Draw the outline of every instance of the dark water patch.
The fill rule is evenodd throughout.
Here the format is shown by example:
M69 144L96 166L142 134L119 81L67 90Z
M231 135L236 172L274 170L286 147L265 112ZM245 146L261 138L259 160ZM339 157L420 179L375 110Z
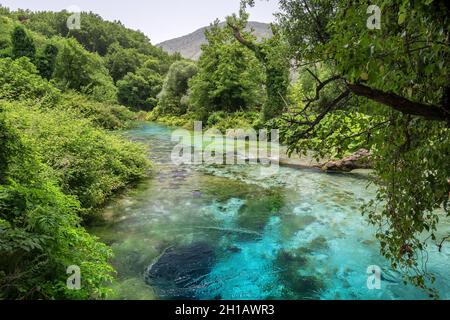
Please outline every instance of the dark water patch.
M310 242L309 247L313 250L317 251L324 250L329 248L326 237L320 236Z
M204 242L198 242L188 246L178 247L174 247L167 249L155 263L147 268L144 275L145 282L156 289L161 298L179 299L196 299L196 292L205 276L208 275L215 261L215 251L213 247Z
M309 225L317 221L316 217L309 215L302 215L288 214L282 216L282 222L281 231L282 235L286 238L290 238L294 236L297 232L304 229Z
M271 218L280 214L280 212L284 205L285 201L282 193L273 193L266 196L262 198L258 197L247 199L245 204L240 208L238 217L237 222L240 228L252 230L259 232L262 232Z
M308 260L306 256L301 254L297 254L294 252L289 251L285 250L280 250L277 256L277 263L284 266L288 265L292 265L295 269L299 268L303 268L307 266L308 262Z
M275 264L280 270L279 276L284 286L283 293L283 299L297 299L301 300L318 299L321 290L325 289L325 285L318 277L302 274L303 271L309 268L311 262L308 255L302 250L280 250L278 253Z
M284 294L286 299L305 300L314 300L319 299L320 293L325 287L324 283L316 277L312 276L308 276L292 275L288 283L285 288Z

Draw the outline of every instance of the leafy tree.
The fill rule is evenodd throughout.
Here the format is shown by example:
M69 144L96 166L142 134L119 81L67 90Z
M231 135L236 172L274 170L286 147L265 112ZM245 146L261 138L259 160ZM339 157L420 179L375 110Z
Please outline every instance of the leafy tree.
M450 121L448 56L450 56L449 5L446 1L385 0L377 2L382 11L381 30L367 28L369 1L352 2L340 0L309 0L303 1L281 0L279 21L290 44L292 56L315 78L314 95L305 100L305 105L293 108L280 124L292 151L304 151L312 148L322 155L339 150L341 155L356 145L345 143L356 139L372 150L375 170L374 182L378 185L378 197L366 206L364 211L370 222L378 227L377 237L380 241L382 254L389 259L394 268L402 271L406 281L425 289L433 296L437 294L431 287L434 277L426 271L426 248L435 241L441 249L446 238L439 229L441 218L450 215L449 201L450 153ZM319 65L329 68L331 74L321 79L310 67Z
M251 52L250 52L234 39L230 32L222 29L217 22L205 33L209 43L202 47L203 53L198 63L199 72L190 81L190 86L191 90L190 101L192 105L193 111L201 117L205 117L209 112L220 111L233 112L257 107L263 104L262 89L263 78L261 65Z
M30 35L26 32L25 28L21 26L16 26L11 36L12 48L12 54L13 58L28 57L33 62L35 57L36 52L36 48L33 40Z
M145 62L146 56L140 53L135 49L127 49L123 48L118 44L114 44L109 48L109 52L106 56L106 60L109 71L115 82L122 79L125 75L129 73L133 73Z
M37 62L36 64L39 71L40 75L48 80L50 80L52 77L55 69L57 56L58 54L58 49L55 45L49 44L47 44L42 54L37 57Z
M259 43L253 40L249 33L242 31L247 24L248 19L248 15L245 10L241 9L239 18L235 15L227 18L227 23L237 41L252 51L253 51L256 57L264 67L265 71L265 79L267 100L263 108L263 119L266 121L282 114L285 107L285 103L284 98L287 94L289 83L289 70L290 66L287 51L288 50L286 42L282 34L274 24L272 28L273 37L265 39Z
M157 106L157 96L161 90L163 81L159 71L159 64L155 59L151 59L134 73L129 73L121 80L117 82L118 92L118 99L120 103L131 108L147 111L150 111Z
M68 17L72 14L66 11L56 12L39 12L21 11L19 10L16 15L21 15L26 17L27 21L27 27L32 30L42 34L48 37L59 36L69 38L73 37L88 51L97 53L101 56L107 56L111 46L116 44L125 49L136 49L138 52L147 56L151 56L159 60L166 60L167 69L174 60L165 52L162 49L152 45L150 39L142 32L126 28L120 21L106 21L98 15L94 13L81 12L81 16L82 26L80 30L69 30L66 24Z
M182 115L186 113L188 108L187 104L185 102L188 92L188 81L199 71L195 63L187 61L178 61L171 66L165 79L159 98L160 100L158 105L160 110L163 114L178 115Z
M108 101L113 102L117 100L116 95L116 89L106 67L104 65L102 58L97 55L88 52L74 39L63 40L62 48L58 56L55 69L54 76L60 87L66 89L73 89L87 94L100 101Z

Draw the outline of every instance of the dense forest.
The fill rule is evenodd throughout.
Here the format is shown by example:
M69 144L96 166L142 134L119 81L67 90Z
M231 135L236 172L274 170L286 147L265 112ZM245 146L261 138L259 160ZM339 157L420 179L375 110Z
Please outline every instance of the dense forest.
M108 283L114 281L114 270L109 262L112 255L111 249L84 229L98 217L98 210L117 193L148 175L152 170L145 147L122 136L119 130L129 128L137 121L155 121L172 126L191 128L194 121L202 120L205 127L224 131L229 128L279 128L282 141L293 155L314 153L317 158L339 159L363 148L370 150L373 172L372 181L378 188L377 198L362 208L363 215L376 227L382 253L396 270L401 270L405 281L422 288L434 297L433 277L422 265L429 239L442 246L446 240L436 236L442 212L449 217L450 139L450 83L448 65L450 53L449 6L445 1L380 0L383 16L381 30L367 28L369 1L315 0L279 0L280 10L271 38L258 41L245 27L248 20L247 7L259 4L246 0L239 14L228 17L224 28L216 21L206 33L208 41L198 62L183 59L179 54L169 55L153 45L143 33L128 29L119 22L110 22L93 13L81 13L82 29L69 31L66 22L70 13L15 11L0 7L0 299L103 299L111 294ZM78 264L83 270L83 290L67 290L66 267Z

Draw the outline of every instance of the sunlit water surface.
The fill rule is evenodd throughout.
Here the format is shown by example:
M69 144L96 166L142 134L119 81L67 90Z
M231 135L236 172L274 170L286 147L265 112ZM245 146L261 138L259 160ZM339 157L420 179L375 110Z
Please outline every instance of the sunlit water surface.
M154 163L154 176L112 203L103 211L107 221L91 230L114 249L115 258L112 262L119 275L114 287L118 299L423 299L427 296L418 289L403 284L398 274L390 270L386 261L379 255L379 246L374 237L374 229L368 225L360 210L362 204L375 195L374 187L369 187L367 178L354 174L327 174L312 170L281 168L276 176L261 177L259 167L255 165L227 166L174 166L169 158L174 145L171 141L171 129L157 124L146 124L128 133L132 138L150 146L150 157ZM428 267L437 277L436 286L444 299L450 299L450 247L445 246L442 253L430 244ZM369 290L367 286L367 268L373 265L381 267L383 271L381 290Z

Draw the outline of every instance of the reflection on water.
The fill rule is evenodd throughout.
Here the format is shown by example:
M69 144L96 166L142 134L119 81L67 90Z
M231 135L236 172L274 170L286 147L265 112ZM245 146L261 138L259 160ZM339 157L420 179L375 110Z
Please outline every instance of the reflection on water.
M173 166L169 160L173 144L170 140L171 130L164 126L147 124L129 133L131 137L150 146L150 156L154 163L155 176L106 208L104 214L107 221L93 230L101 239L112 246L115 256L113 263L118 273L118 280L114 287L119 299L402 299L421 299L426 297L420 290L402 284L397 273L390 270L386 262L379 254L379 248L372 229L361 215L359 209L363 202L374 195L374 188L367 188L367 180L357 175L326 174L310 170L281 169L277 176L261 178L256 165L226 166ZM441 254L434 246L430 246L428 269L437 275L437 285L443 298L450 299L450 249L446 246ZM367 290L367 267L378 264L383 270L382 290Z

